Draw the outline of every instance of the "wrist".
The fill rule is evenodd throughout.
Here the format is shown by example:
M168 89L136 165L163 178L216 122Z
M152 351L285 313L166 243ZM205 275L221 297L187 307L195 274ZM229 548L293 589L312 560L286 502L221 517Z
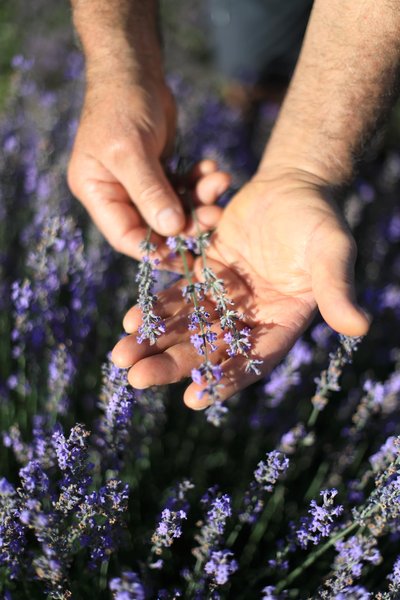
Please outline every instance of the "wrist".
M288 141L277 135L273 135L265 150L259 166L258 173L263 174L281 172L293 173L296 177L315 182L322 187L336 189L347 185L352 179L354 167L352 155L350 149L342 148L340 153L337 147L333 151L329 147L329 140L313 136L293 128Z

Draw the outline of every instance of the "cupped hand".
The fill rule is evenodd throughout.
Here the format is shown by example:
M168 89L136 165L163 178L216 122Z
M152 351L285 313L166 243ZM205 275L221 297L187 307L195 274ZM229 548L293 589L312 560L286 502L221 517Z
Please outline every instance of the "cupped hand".
M175 133L175 103L170 91L164 82L147 81L146 88L133 82L129 76L108 74L107 80L98 77L88 84L80 122L68 170L68 181L72 192L82 202L95 223L115 249L134 258L139 258L141 254L139 244L145 237L148 224L160 236L155 236L154 241L161 245L162 236L173 235L184 231L189 225L181 200L170 184L162 166L163 157L169 154L173 146ZM202 161L191 175L199 219L204 228L213 227L220 216L220 209L212 204L229 185L229 175L219 172L213 161Z
M349 336L364 335L369 327L368 317L356 303L354 285L355 243L334 202L328 197L324 183L309 173L293 171L259 173L235 196L224 212L207 251L207 262L224 278L228 292L239 312L244 314L244 323L251 328L252 356L262 361L261 376L266 375L286 354L311 321L318 306L325 321L335 330ZM137 343L136 332L142 320L138 306L132 308L124 318L124 328L130 334L119 342L113 350L113 360L120 367L129 368L128 380L136 388L175 382L190 375L191 369L198 366L202 359L191 346L187 326L190 309L181 296L182 281L160 295L156 310L165 320L167 332L152 346ZM257 380L261 375L245 373L245 359L240 356L229 358L222 340L216 313L209 298L206 303L213 317L213 328L219 335L218 349L210 356L212 360L221 364L223 373L221 397L225 399ZM207 397L199 398L201 387L192 382L185 391L184 400L189 407L199 409L208 405ZM195 272L201 278L200 258L195 265Z

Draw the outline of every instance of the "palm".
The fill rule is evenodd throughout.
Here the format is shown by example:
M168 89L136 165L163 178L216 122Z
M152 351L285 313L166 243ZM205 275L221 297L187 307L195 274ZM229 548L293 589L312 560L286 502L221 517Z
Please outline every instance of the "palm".
M295 192L270 189L265 183L252 180L232 201L223 214L207 253L207 263L224 280L229 297L234 301L236 310L244 315L244 321L251 329L252 357L262 360L261 374L266 374L287 352L310 322L316 309L315 288L315 274L319 268L319 257L332 255L340 237L348 242L348 235L334 208L316 190L296 188ZM186 331L190 306L184 305L180 291L183 284L179 283L161 295L158 313L166 319L167 333L153 346L138 345L134 334L123 339L114 350L114 359L120 366L130 367L129 380L136 387L169 383L189 375L192 368L198 365L201 359L190 345L190 332ZM228 358L221 338L219 347L212 356L215 362L221 363L224 375L222 396L226 398L256 380L258 375L245 373L245 359L241 356ZM207 404L207 400L199 401L197 395L199 387L192 382L185 393L185 402L195 409ZM135 332L140 324L140 311L135 307L128 313L124 323L128 332ZM214 317L214 328L220 334L217 316L210 303L208 309ZM347 260L352 263L348 243L345 255L336 257L338 261ZM201 277L202 260L198 259L194 268L196 274Z

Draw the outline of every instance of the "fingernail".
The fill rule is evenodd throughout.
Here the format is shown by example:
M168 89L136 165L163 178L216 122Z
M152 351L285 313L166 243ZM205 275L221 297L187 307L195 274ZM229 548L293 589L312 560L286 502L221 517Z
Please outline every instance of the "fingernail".
M182 213L178 210L172 207L168 207L160 211L157 215L157 219L158 229L161 234L172 235L178 232L182 225Z

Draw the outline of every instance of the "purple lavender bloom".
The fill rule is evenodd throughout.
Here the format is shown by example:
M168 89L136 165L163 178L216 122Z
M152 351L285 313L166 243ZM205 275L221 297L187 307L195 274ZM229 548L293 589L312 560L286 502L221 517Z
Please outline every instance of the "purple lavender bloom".
M377 544L377 540L372 536L368 536L357 534L345 540L340 540L334 545L337 552L333 567L334 571L332 577L328 580L327 585L332 594L343 592L350 581L352 582L361 576L363 567L367 563L375 565L379 564L382 560Z
M187 515L184 510L172 511L166 507L161 514L161 520L152 538L152 542L157 548L156 552L161 552L161 547L168 547L172 545L174 538L179 538L182 533L181 525L183 520L187 519Z
M314 408L320 411L324 409L328 401L330 392L340 390L340 386L339 381L345 365L351 363L353 354L357 349L363 337L350 337L339 334L339 344L336 350L329 355L330 361L327 369L323 370L320 376L315 379L317 386L316 392L312 400Z
M333 600L349 600L350 597L353 600L370 600L372 597L372 593L368 592L364 587L360 586L346 586L343 590L334 596L332 596Z
M323 504L319 506L315 500L311 500L309 512L310 516L302 519L301 526L296 533L298 541L303 549L310 543L317 545L321 539L329 536L335 524L335 518L341 515L343 511L343 505L334 506L334 499L338 492L335 488L327 490L323 490L319 493L323 498Z
M206 311L204 306L199 306L194 308L194 311L188 316L189 322L188 327L189 331L194 331L202 327L207 329L211 326L211 322L209 321L210 313Z
M278 406L284 398L289 389L299 384L301 380L301 376L299 370L304 364L309 364L312 359L312 353L308 345L300 339L294 346L283 363L275 368L272 372L268 381L264 386L264 392L270 397L268 404L273 407Z
M266 454L266 459L259 462L257 468L254 473L255 480L267 491L271 492L275 483L276 483L280 476L287 471L289 464L289 459L281 452L275 450Z
M49 399L46 407L48 411L53 414L64 414L67 412L69 403L68 396L68 389L72 383L76 372L76 368L71 355L64 344L60 344L56 349L52 351L49 364L48 386L49 394Z
M262 591L263 595L262 596L262 600L278 600L278 596L276 592L276 587L274 586L265 586Z
M369 460L373 470L376 473L385 470L395 459L398 453L398 450L396 444L396 436L390 436L377 452L370 457Z
M266 458L258 463L257 468L254 472L254 479L250 484L243 497L243 507L240 512L239 516L240 522L254 523L257 517L264 507L266 492L272 492L276 483L286 472L289 466L289 459L281 452L275 450L266 454Z
M231 502L230 497L226 494L221 495L217 493L215 488L210 488L203 497L201 502L207 509L206 515L196 539L200 545L193 550L194 555L202 562L208 558L210 554L210 549L214 548L225 530L227 519L232 515Z
M198 302L200 302L204 299L205 295L205 284L198 282L186 285L182 289L182 295L187 303L193 302L193 295Z
M102 366L103 382L98 404L102 414L97 425L97 432L96 441L101 453L103 465L115 469L120 469L129 455L128 452L133 443L133 419L135 403L143 407L144 414L162 410L163 406L155 397L150 399L151 409L145 410L146 398L146 392L136 394L138 399L136 401L134 392L127 382L126 377L126 371L115 366L108 356L108 361Z
M388 576L388 578L390 582L391 590L389 591L400 591L400 557L399 555L394 563L392 571Z
M24 467L20 469L19 474L21 479L21 483L24 490L33 495L34 494L41 496L47 492L49 488L49 478L42 468L39 462L35 460L32 460Z
M145 591L137 573L130 571L123 571L121 577L115 578L110 581L109 586L110 591L113 593L113 600L145 600Z
M192 345L193 345L195 349L200 355L204 355L205 354L204 345L204 338L202 334L194 334L190 336L190 341Z
M128 505L129 489L127 484L115 479L111 479L98 491L94 491L85 495L84 501L80 501L76 517L82 531L81 544L89 548L91 561L88 565L93 568L104 560L118 547L123 521Z
M213 551L209 559L204 568L208 576L211 576L213 583L219 585L223 585L227 583L231 575L238 569L238 565L236 561L233 557L233 553L228 550L223 550L221 551Z
M173 491L166 506L162 512L160 521L152 537L153 546L152 551L161 556L163 548L169 548L173 543L174 539L179 538L182 533L182 522L187 519L187 513L189 506L186 496L188 491L194 487L190 481L186 480L180 482L176 490ZM152 568L162 567L162 560L159 564L153 563Z
M306 437L306 430L303 424L301 422L290 430L282 435L278 446L279 450L287 454L293 454L296 450L299 442Z
M168 236L166 240L166 244L172 253L176 253L178 248L178 237L176 236Z
M202 373L200 369L193 368L191 372L191 377L194 383L201 385L202 383Z
M219 534L223 533L225 527L226 519L231 516L232 512L231 507L231 500L227 493L220 496L216 496L211 502L210 507L207 513L207 519L210 524L214 530Z
M207 421L216 427L219 427L224 421L228 412L228 408L217 398L212 403L206 410ZM210 399L214 398L218 394L218 390L217 385L213 384L209 384L205 389L199 392L199 398L203 398L201 397L206 393Z
M230 347L227 351L228 355L231 357L241 354L246 355L251 348L251 344L249 338L251 332L250 328L246 327L239 331L230 331L224 334L224 342Z
M9 496L14 494L15 490L12 484L8 482L6 478L1 476L0 481L0 496Z
M136 277L138 284L138 304L142 313L142 324L139 326L137 340L139 344L148 339L151 345L155 344L159 336L165 333L165 325L161 317L155 314L154 307L157 301L157 297L152 291L156 282L156 278L154 268L157 263L149 257L156 250L156 246L147 239L141 243L141 248L145 253L138 267L138 271Z

